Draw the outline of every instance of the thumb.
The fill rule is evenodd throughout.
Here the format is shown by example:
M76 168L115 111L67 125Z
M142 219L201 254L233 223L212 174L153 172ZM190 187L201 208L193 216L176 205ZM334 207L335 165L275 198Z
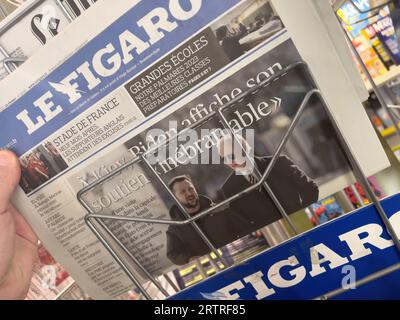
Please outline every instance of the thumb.
M9 151L4 151L0 151L0 215L4 214L8 210L11 197L20 180L20 174L21 174L19 161L15 154Z

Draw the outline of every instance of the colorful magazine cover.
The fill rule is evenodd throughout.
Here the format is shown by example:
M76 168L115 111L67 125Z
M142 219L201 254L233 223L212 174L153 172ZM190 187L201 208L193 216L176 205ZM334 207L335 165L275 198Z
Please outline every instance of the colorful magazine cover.
M306 211L307 214L314 227L332 220L344 214L344 210L343 209L333 195L324 199L315 204L312 204Z

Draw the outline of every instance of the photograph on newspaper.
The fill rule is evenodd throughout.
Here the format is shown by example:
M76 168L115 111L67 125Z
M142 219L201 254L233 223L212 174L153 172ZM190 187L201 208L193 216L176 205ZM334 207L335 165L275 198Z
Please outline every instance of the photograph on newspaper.
M152 164L153 171L141 160L86 194L84 199L94 213L180 221L186 220L181 205L192 217L211 208L259 182L246 159L245 154L222 124L217 115L209 116L237 97L277 74L290 65L301 60L291 40L286 40L256 59L247 59L247 64L171 114L128 141L124 145L69 180L76 192L99 178L99 166L109 162L107 172L145 154L148 161L154 160ZM242 59L251 47L242 48L238 57L229 56L223 44L224 40L219 34L235 28L237 33L246 33L239 39L252 39L250 26L256 26L260 19L279 27L262 40L255 41L255 45L274 41L273 35L282 30L282 24L266 4L253 12L242 5L219 20L190 41L185 43L142 74L124 85L144 116L148 117L192 87L190 83L205 71L213 71L230 62ZM319 201L319 186L324 186L338 176L348 173L350 169L329 119L319 101L311 100L267 180L276 196L288 214L293 214ZM265 173L275 151L294 118L311 85L301 69L290 71L272 84L245 98L227 110L227 119L234 132L239 132L252 155L260 172ZM179 226L154 224L109 222L109 228L137 257L146 268L156 274L161 273L175 265L184 265L197 258L209 253L210 249L191 225ZM249 194L199 220L198 225L217 249L284 218L266 192L261 186ZM187 51L187 63L168 70L174 59ZM199 50L187 49L203 42L208 46ZM243 11L255 20L242 17ZM160 143L171 139L170 143L157 147ZM250 137L242 137L241 132L248 133ZM147 154L152 148L156 149L154 154ZM232 161L232 155L236 155L236 161Z

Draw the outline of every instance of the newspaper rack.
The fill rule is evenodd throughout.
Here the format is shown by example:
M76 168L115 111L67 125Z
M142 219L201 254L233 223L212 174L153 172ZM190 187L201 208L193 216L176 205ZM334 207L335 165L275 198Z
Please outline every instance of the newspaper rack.
M7 15L7 12L6 11L2 6L0 3L0 12L3 16L4 19Z
M218 117L224 127L230 131L249 161L254 164L254 160L249 155L225 117L223 111L231 107L251 94L257 94L262 87L266 87L273 82L279 81L281 77L296 69L302 69L312 87L305 95L288 129L279 144L266 171L262 173L255 167L259 182L211 208L207 209L195 216L191 217L165 184L146 158L147 154L169 143L171 139L178 137L191 127L181 131L178 135L155 146L142 155L79 191L77 195L78 200L87 211L85 219L88 226L125 272L133 283L146 299L152 299L135 275L130 271L128 266L101 233L98 227L92 221L96 221L132 261L133 265L145 274L150 281L168 298L168 293L146 269L108 228L103 220L170 225L184 225L191 224L209 247L211 252L215 253L222 263L227 266L224 259L197 225L196 221L214 212L224 206L258 188L263 187L271 198L282 217L287 221L293 232L298 233L291 219L285 211L266 181L283 149L291 136L303 113L312 98L319 99L332 124L336 134L352 168L356 180L360 183L375 206L391 237L398 251L400 251L400 242L382 206L373 191L357 159L356 159L337 125L321 92L318 88L306 62L300 61L290 65L277 74L261 83L257 86L245 92L206 117L201 122L206 121L212 117ZM186 216L188 220L182 221L115 216L95 213L83 199L83 195L89 192L101 184L112 178L130 166L142 161L156 180L160 182L166 192ZM198 122L193 126L199 126Z

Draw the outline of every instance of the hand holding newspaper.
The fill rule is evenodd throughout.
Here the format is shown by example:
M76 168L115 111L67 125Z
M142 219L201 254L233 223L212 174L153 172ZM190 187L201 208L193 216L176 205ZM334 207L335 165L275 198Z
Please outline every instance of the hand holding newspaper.
M215 115L220 108L296 62L304 60L308 63L353 151L360 160L368 175L387 167L388 162L361 104L352 82L329 37L312 1L265 0L183 1L117 1L110 7L107 1L99 2L87 13L65 29L0 85L1 126L0 147L15 151L21 163L20 187L13 200L51 253L89 295L97 299L118 297L131 289L132 282L87 226L84 219L87 212L75 198L79 191L135 159L152 154L152 148L174 137L178 138L156 149L149 167L142 159L85 195L84 200L93 212L102 214L178 221L185 220L184 211L193 217L257 183L241 155L231 148L233 140L226 140L226 129ZM267 181L287 212L291 214L340 189L353 180L327 115L318 102L313 101L305 112ZM281 76L279 80L240 101L225 112L229 126L237 133L242 133L257 166L264 172L284 134L293 120L303 98L310 89L310 84L302 72L297 70ZM106 221L105 225L151 274L156 277L209 252L210 248L191 227L162 224L128 223ZM232 202L222 210L199 221L200 228L217 248L280 219L280 214L265 191L260 189ZM258 32L271 21L282 21L270 32ZM144 275L132 266L133 272L144 282ZM295 20L292 16L293 6L300 6ZM357 119L357 131L349 119ZM181 136L189 128L193 128L190 135ZM317 44L319 52L316 56L312 48Z

